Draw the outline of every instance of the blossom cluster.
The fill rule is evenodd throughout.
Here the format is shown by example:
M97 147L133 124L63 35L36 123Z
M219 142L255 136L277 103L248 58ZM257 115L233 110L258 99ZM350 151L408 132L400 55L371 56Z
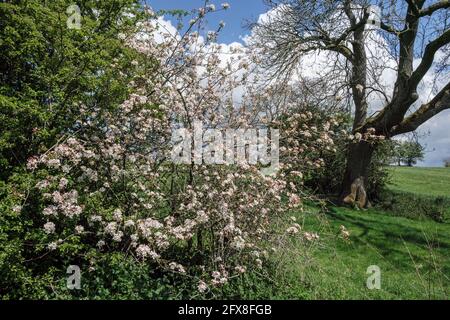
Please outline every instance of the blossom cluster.
M352 133L349 137L349 140L354 141L352 142L357 143L361 141L365 141L374 144L381 141L383 141L387 138L383 135L377 135L376 133L376 129L374 128L369 128L363 133L357 132L353 135Z

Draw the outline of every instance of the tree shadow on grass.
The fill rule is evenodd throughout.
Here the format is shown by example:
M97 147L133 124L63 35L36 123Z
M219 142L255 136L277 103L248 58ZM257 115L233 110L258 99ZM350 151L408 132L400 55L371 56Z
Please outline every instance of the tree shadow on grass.
M334 223L345 225L353 234L351 238L352 242L356 249L365 251L369 248L377 251L380 255L391 263L399 267L406 267L411 268L414 263L426 264L429 263L429 246L432 245L434 251L445 257L449 255L450 239L445 232L438 232L436 229L432 231L402 224L402 220L381 215L372 215L362 214L357 216L352 212L346 212L347 208L341 210L331 207L327 214ZM392 222L386 220L396 220L399 222Z

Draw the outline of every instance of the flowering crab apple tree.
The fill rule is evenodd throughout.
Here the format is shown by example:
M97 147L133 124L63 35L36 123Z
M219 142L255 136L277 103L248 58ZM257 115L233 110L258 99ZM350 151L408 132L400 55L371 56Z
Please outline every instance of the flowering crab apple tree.
M105 110L79 105L80 119L57 144L45 153L28 160L28 168L44 177L34 188L41 195L43 205L40 214L45 222L42 226L49 240L46 250L55 253L66 243L76 239L101 252L122 251L164 270L192 277L197 283L200 293L222 284L254 267L261 267L268 254L263 243L272 237L274 218L289 209L300 206L300 199L295 187L289 185L285 178L289 172L271 176L262 175L256 165L227 166L223 165L177 164L170 160L173 129L179 127L191 128L194 120L200 120L210 128L244 128L249 126L256 117L255 112L235 103L233 96L236 90L245 91L248 86L248 62L243 48L231 48L226 60L220 58L222 47L214 42L216 32L209 32L206 39L193 30L214 7L200 8L184 34L166 29L160 19L150 14L150 18L141 24L139 33L122 37L125 44L140 52L140 58L133 62L137 77L129 84L132 95L118 107ZM290 148L299 155L308 145L287 144L285 154L290 154ZM323 138L315 147L332 143L316 128L310 128L315 136ZM321 163L318 159L309 158L306 162ZM323 128L325 135L329 128Z

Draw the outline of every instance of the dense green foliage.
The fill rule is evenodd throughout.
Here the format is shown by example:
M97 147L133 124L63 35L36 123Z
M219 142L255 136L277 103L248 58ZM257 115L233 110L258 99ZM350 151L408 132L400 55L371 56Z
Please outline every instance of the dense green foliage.
M43 249L46 236L41 227L43 219L35 214L39 204L29 190L36 184L36 177L25 171L25 165L29 157L51 148L65 133L77 130L73 125L79 117L78 110L81 104L88 108L99 107L107 109L121 103L128 94L129 69L135 53L123 45L118 34L130 32L140 14L134 0L94 1L87 0L78 2L82 14L81 29L68 29L67 24L67 8L74 3L67 0L55 0L49 1L31 0L27 1L4 1L0 3L0 115L0 217L0 296L6 298L48 298L55 297L67 264L73 263L73 257L81 252L87 256L89 251L75 240L68 243L60 255L43 260L48 253ZM14 206L27 199L27 205L20 213L13 210Z
M432 219L438 222L443 222L450 217L450 198L439 196L438 197L418 194L414 193L385 190L380 195L381 200L375 205L383 210L388 212L393 215L406 217L414 219Z
M117 35L134 26L134 19L127 17L124 13L130 13L137 1L131 0L97 1L79 1L82 16L81 29L68 29L67 24L68 16L65 11L73 2L66 0L47 1L32 0L0 2L0 53L0 120L2 127L0 134L0 177L5 180L31 156L44 151L55 143L62 133L73 125L78 116L78 110L80 103L90 107L97 106L109 108L124 99L127 89L124 83L124 76L120 76L120 66L126 65L130 51L123 46Z

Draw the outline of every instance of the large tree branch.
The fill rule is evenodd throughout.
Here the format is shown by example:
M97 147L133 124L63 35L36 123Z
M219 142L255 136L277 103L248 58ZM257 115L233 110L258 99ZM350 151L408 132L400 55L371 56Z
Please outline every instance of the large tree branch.
M347 14L349 17L351 24L351 26L344 31L338 38L334 39L335 41L339 43L347 39L350 34L362 28L364 28L368 21L369 16L369 12L366 10L363 17L362 18L359 22L356 22L356 19L354 15L351 11Z
M350 27L338 38L338 42L348 38L348 35L353 34L353 39L351 40L353 51L353 59L349 59L352 63L351 79L350 86L352 90L353 100L355 107L355 112L353 124L353 129L355 129L363 124L366 119L368 106L366 96L367 74L367 58L365 50L365 39L364 30L369 18L370 14L369 10L364 10L364 15L359 21L353 12L351 0L345 0L343 9L350 22Z
M406 1L408 4L409 8L413 14L418 16L420 12L419 5L421 4L416 3L417 1L413 0L406 0ZM423 3L425 1L419 1L420 2L421 2L423 6Z
M369 120L367 125L372 125L376 127L378 131L388 135L392 127L400 122L409 108L417 99L417 95L415 92L415 87L411 86L410 80L414 71L413 67L414 55L414 46L418 31L419 21L418 11L422 8L425 0L407 0L408 8L406 13L404 29L399 35L399 60L397 78L394 88L393 96L391 102L375 117Z
M399 60L399 69L398 80L405 82L411 75L413 71L414 49L414 44L417 36L419 21L418 11L422 6L424 1L422 0L418 2L411 0L407 0L408 4L408 7L405 19L404 31L399 35L400 46L399 51L400 55Z
M421 125L437 114L446 109L450 109L450 81L431 101L427 103L422 105L419 109L409 116L402 121L399 125L395 126L391 129L391 136L393 136L413 131L417 129Z
M401 32L393 27L381 21L380 22L380 28L383 30L395 35L399 36Z
M356 18L353 12L351 7L352 1L353 0L345 0L344 3L344 11L348 18L350 22L351 27L353 27L356 23Z
M430 6L419 11L419 15L422 16L428 16L432 15L435 11L442 9L450 8L450 0L443 0L441 1L440 1L431 5Z
M429 43L428 44L425 49L421 63L419 65L413 73L411 77L410 83L413 88L416 88L419 83L433 64L434 58L437 51L445 45L450 43L450 29L447 29L443 34L434 40Z

